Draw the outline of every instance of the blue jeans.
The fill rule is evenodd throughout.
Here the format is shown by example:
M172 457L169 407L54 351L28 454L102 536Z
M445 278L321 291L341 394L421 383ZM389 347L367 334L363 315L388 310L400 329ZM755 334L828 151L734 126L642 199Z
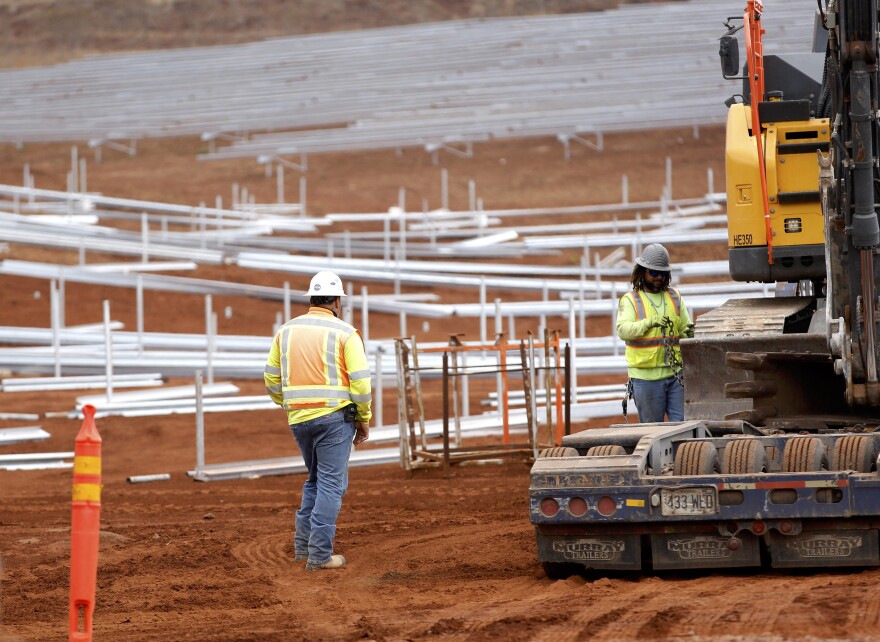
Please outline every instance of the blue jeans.
M633 378L633 398L637 407L640 423L647 423L661 422L665 421L664 416L668 416L668 421L682 421L684 413L684 393L683 389L674 376L654 381Z
M307 554L310 564L323 564L331 559L337 519L348 482L348 464L355 432L354 423L345 423L343 411L337 411L312 420L290 426L302 454L308 475L303 487L301 506L296 514L295 550L297 554Z

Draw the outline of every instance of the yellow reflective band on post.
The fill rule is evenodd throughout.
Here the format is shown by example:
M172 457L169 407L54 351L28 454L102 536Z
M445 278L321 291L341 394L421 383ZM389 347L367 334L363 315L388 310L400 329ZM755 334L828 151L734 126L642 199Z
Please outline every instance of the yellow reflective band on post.
M100 503L101 485L97 484L75 483L73 486L73 490L72 497L73 501L86 501Z
M635 507L645 507L645 501L641 499L626 499L626 506Z
M75 456L73 472L77 474L100 475L101 471L101 457L91 456Z

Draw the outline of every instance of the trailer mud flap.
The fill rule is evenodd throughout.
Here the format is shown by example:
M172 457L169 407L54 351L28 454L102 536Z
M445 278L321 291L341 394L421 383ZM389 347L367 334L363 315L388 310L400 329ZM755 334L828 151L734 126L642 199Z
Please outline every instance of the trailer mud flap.
M794 536L786 536L776 532L770 533L770 553L772 566L777 568L800 567L880 566L880 551L878 551L878 531L874 529L846 529L848 530L806 531Z
M734 539L710 534L685 532L681 533L651 535L652 555L654 569L677 569L760 566L761 562L758 538L751 534Z
M544 562L581 564L590 569L606 569L637 570L641 568L641 544L639 535L599 535L567 536L543 535L539 533L537 537L539 560Z

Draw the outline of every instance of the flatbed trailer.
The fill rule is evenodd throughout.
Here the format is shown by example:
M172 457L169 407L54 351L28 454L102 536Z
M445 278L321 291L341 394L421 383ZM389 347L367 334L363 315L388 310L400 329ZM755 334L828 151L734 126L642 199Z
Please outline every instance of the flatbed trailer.
M538 556L549 578L563 578L587 569L617 570L752 567L880 566L880 475L876 472L879 435L867 432L787 433L758 428L743 421L687 421L672 423L615 425L608 428L588 430L564 437L561 446L543 450L530 471L530 516L536 529Z

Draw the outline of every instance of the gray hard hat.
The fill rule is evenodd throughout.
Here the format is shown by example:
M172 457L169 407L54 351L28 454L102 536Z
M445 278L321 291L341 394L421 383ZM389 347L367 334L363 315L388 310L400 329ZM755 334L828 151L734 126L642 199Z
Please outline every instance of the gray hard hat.
M653 243L644 247L640 256L636 259L636 263L644 268L659 271L670 271L671 267L669 261L669 253L662 244Z

